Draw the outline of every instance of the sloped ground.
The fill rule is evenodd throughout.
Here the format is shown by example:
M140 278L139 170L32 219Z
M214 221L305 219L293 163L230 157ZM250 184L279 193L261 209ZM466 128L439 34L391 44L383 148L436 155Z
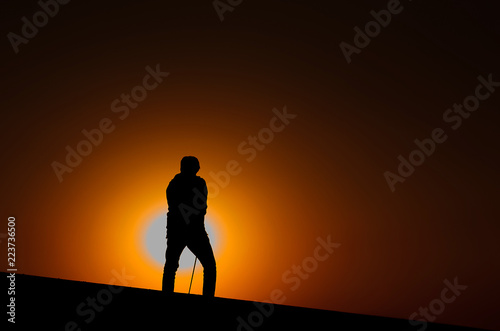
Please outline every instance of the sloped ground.
M198 295L176 294L166 298L160 291L65 280L17 274L15 282L15 324L8 323L10 327L25 330L31 329L62 330L195 330L203 329L218 330L317 330L321 329L338 330L368 330L372 329L391 330L423 330L422 325L412 327L407 320L312 309L221 298L208 300ZM471 330L463 327L428 323L426 330ZM9 289L8 274L2 273L4 288Z

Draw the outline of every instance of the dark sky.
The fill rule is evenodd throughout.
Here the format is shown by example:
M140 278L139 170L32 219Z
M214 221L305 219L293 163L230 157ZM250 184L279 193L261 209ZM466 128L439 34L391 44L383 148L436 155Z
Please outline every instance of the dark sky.
M440 297L447 280L468 286L443 312L435 313L437 322L499 329L497 314L499 267L498 153L499 89L499 24L493 2L453 1L402 1L397 7L394 1L243 1L220 19L211 1L70 1L38 28L38 32L15 50L8 38L23 33L23 16L31 23L41 7L36 1L8 1L1 3L3 41L0 45L2 57L2 218L17 217L19 273L98 282L109 282L110 270L125 267L137 276L132 286L160 289L161 267L150 262L143 248L142 234L165 209L164 191L184 155L197 155L202 165L200 175L213 184L209 193L209 217L217 234L218 296L250 300L267 300L274 288L284 291L289 305L407 318ZM398 12L346 61L340 43L354 44L356 26L363 30L366 23L375 19L370 12L384 10L389 6ZM292 278L294 264L306 269L320 238L328 238L342 245L303 278ZM237 168L227 181L221 171L229 172L228 163ZM417 138L429 150L418 153ZM82 131L94 133L94 145ZM399 166L411 158L417 166ZM436 142L429 143L434 131Z

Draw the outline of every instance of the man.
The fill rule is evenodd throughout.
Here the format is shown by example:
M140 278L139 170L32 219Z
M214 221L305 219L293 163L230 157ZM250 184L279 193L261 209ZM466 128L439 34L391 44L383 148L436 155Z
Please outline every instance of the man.
M191 156L186 156L181 161L181 172L170 181L166 191L168 205L167 222L167 240L166 259L163 276L162 290L166 293L173 293L176 272L178 268L180 256L183 250L187 246L200 261L204 269L203 296L213 297L215 292L216 274L216 264L212 248L204 226L204 217L206 213L208 192L206 183L204 179L196 175L200 168L198 158Z

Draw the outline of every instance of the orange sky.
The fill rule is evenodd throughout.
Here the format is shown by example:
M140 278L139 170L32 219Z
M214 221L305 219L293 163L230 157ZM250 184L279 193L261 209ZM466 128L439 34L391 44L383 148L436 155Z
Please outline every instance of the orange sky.
M440 44L427 35L425 27L412 25L423 5L396 21L348 65L338 47L339 41L352 39L352 27L369 18L370 4L348 5L341 13L320 5L281 4L273 1L265 12L251 2L239 7L221 24L211 7L200 4L108 4L98 12L87 4L70 4L16 55L8 48L9 59L2 65L4 90L2 132L3 172L2 215L17 217L18 268L20 273L94 282L109 282L113 270L126 270L132 286L161 289L162 266L144 248L148 226L167 211L165 190L185 155L196 155L202 165L199 173L209 184L208 219L217 239L214 243L218 274L216 296L249 300L269 300L273 289L283 291L284 304L404 318L439 296L447 278L469 286L438 318L436 322L496 328L495 304L498 294L498 191L497 132L499 96L493 93L456 132L443 122L442 112L474 91L478 76L492 73L500 81L487 41L483 43L482 57L471 51L462 53L465 43L473 50L478 41L471 37L456 43L452 37ZM427 138L435 127L445 128L449 138L392 194L382 174L386 171L397 171L399 153L406 156L415 148L413 140ZM115 126L72 172L63 174L61 184L50 164L56 161L64 164L68 145L74 148L85 138L81 131L95 129L105 117ZM130 93L156 65L169 73L123 121L110 104L123 93ZM270 139L268 143L248 162L249 136L257 136L283 108L296 116ZM311 262L320 241L329 238L340 246L300 281L290 281L295 266ZM178 272L175 291L188 292L192 260L186 256L185 267ZM236 162L239 173L231 176L228 185L219 185L213 176ZM486 41L499 35L469 18L465 23ZM198 262L192 293L202 293L202 268ZM37 8L12 8L12 17L18 17ZM12 18L4 24L8 30L17 30L18 22ZM437 24L436 30L445 35L450 31Z

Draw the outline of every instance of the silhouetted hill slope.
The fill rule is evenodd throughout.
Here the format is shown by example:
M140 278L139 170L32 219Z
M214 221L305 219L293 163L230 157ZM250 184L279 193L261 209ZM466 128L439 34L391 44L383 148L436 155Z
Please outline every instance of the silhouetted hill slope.
M160 291L126 287L114 287L109 285L65 280L16 274L16 319L15 328L22 330L34 329L57 330L161 330L163 325L165 330L197 330L205 328L212 330L323 330L419 330L419 326L411 326L407 320L312 309L280 305L272 305L247 301L219 298L208 301L199 295L175 294L167 299ZM461 327L428 323L427 330L471 330ZM7 274L2 272L4 291L9 288Z

